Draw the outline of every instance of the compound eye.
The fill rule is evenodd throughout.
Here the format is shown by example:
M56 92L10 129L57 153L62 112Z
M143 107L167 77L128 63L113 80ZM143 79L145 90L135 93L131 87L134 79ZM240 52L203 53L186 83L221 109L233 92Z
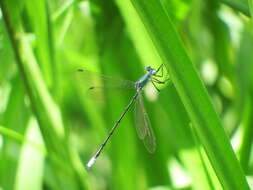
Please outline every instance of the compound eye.
M151 69L151 67L150 66L146 66L145 69L146 71L150 71Z

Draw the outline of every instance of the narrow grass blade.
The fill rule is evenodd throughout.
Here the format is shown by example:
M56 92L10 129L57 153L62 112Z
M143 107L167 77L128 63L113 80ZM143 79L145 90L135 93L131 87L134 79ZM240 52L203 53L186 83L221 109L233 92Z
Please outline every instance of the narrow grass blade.
M161 4L155 0L144 1L136 0L131 0L137 10L153 41L162 59L166 62L166 66L169 71L171 78L182 101L193 125L202 144L206 151L212 165L224 189L229 190L248 190L249 188L241 168L237 160L217 114L205 88L198 74L186 52L184 47L175 28L167 14L165 12Z
M10 13L15 12L15 7L10 1L2 0L0 4L6 26L10 39L18 68L22 79L25 85L26 91L28 95L31 107L32 110L39 124L44 140L46 146L49 153L60 159L51 161L50 165L54 170L54 174L59 182L59 188L73 188L78 189L80 187L89 189L89 185L85 178L84 173L75 168L76 161L72 160L72 155L70 153L70 146L67 140L59 108L54 101L49 91L38 66L37 60L27 39L20 19L21 15L15 17ZM66 169L62 166L62 162L65 162ZM67 178L62 175L63 170L65 175Z
M31 189L38 190L42 189L43 179L43 171L45 154L41 151L35 148L28 142L24 141L20 156L17 170L16 175L16 179L14 189L17 190L22 190ZM42 137L40 133L38 124L34 118L32 118L29 123L28 126L26 134L26 138L30 139L34 142L43 147L43 142Z
M247 5L247 0L243 0L239 1L235 0L220 0L220 2L222 2L227 5L231 7L236 10L241 12L248 16L250 16L250 11Z
M253 105L252 98L253 90L252 92L253 86L252 74L251 72L253 68L252 64L253 58L251 51L253 42L252 27L252 19L250 24L245 26L245 28L241 39L240 46L238 53L238 58L237 69L239 76L239 83L241 94L242 119L241 123L242 129L242 138L240 143L239 154L239 159L242 166L245 172L249 172L250 159L252 154L253 130L252 126L253 120L252 116L253 112L252 105ZM249 3L253 2L252 0L250 0Z

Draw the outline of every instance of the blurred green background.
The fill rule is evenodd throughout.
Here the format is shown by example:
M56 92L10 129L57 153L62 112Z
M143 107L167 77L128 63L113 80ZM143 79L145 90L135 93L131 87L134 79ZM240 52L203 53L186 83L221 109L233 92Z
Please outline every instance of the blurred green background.
M253 134L253 90L253 27L251 17L253 1L241 0L156 0L157 8L152 6L153 0L145 0L146 4L139 0L116 0L112 1L98 0L85 1L75 0L0 0L1 9L0 18L0 190L78 189L101 190L111 189L130 190L185 190L248 189L245 178L251 184L253 169L251 154ZM147 64L157 69L161 63L165 63L168 76L173 65L180 67L184 59L184 50L190 58L189 65L195 67L198 73L191 77L190 73L191 67L182 71L183 75L171 74L173 85L162 87L160 94L147 88L144 93L145 106L150 118L157 141L157 148L155 154L149 154L136 133L132 109L126 116L94 166L88 171L84 166L102 142L134 93L122 90L113 92L103 100L87 96L86 91L89 84L84 75L82 80L76 80L76 70L80 68L112 76L134 81L144 74ZM205 136L195 124L194 117L189 109L198 110L212 110L213 105L223 126L216 134L208 129L218 126L212 122L216 119L214 111L204 119L208 123ZM185 100L180 81L190 81L184 85L197 95L188 97L198 100L198 95L212 104L206 104L200 99L197 107ZM173 56L173 61L162 58L162 47L171 46L163 37L169 35L172 49L168 54ZM179 37L185 50L174 48L174 34ZM149 10L149 17L157 20L153 27L162 33L154 33L146 15ZM205 86L198 87L190 78L199 76ZM229 138L237 157L224 144L228 142L224 130ZM159 25L164 20L173 25L171 33L170 24ZM231 166L233 172L226 172L226 165ZM238 186L233 188L233 181L238 181ZM219 146L230 153L220 151ZM206 88L209 93L206 97L205 90L201 91ZM160 45L156 39L161 39ZM228 159L223 163L222 158Z

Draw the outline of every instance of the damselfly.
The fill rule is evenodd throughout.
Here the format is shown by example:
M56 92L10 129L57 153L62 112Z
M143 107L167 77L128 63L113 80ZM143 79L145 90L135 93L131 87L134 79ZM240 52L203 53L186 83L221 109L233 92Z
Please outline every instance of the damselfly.
M135 82L113 78L113 77L103 75L99 75L89 71L80 69L79 68L78 72L82 72L87 79L93 79L93 81L99 81L99 83L89 86L88 91L95 91L96 89L113 88L131 88L136 90L136 92L118 119L113 126L108 135L98 149L94 156L90 159L86 165L89 169L93 165L99 156L121 121L125 115L129 110L135 102L135 118L137 133L139 137L143 141L146 148L150 153L154 153L156 146L156 139L153 131L151 127L151 123L147 113L144 107L142 97L142 93L143 89L149 81L151 82L157 91L160 91L156 84L164 84L170 80L169 78L163 81L159 80L159 79L163 78L163 69L164 65L163 64L156 70L149 66L145 67L146 73L139 80ZM101 80L102 82L103 85L101 85Z

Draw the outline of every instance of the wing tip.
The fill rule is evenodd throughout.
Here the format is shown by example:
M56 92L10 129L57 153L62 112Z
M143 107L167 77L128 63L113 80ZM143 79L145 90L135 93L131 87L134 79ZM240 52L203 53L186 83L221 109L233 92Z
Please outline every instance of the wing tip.
M90 90L91 90L95 88L95 86L92 86L87 89Z
M84 69L77 69L77 72L84 72Z

